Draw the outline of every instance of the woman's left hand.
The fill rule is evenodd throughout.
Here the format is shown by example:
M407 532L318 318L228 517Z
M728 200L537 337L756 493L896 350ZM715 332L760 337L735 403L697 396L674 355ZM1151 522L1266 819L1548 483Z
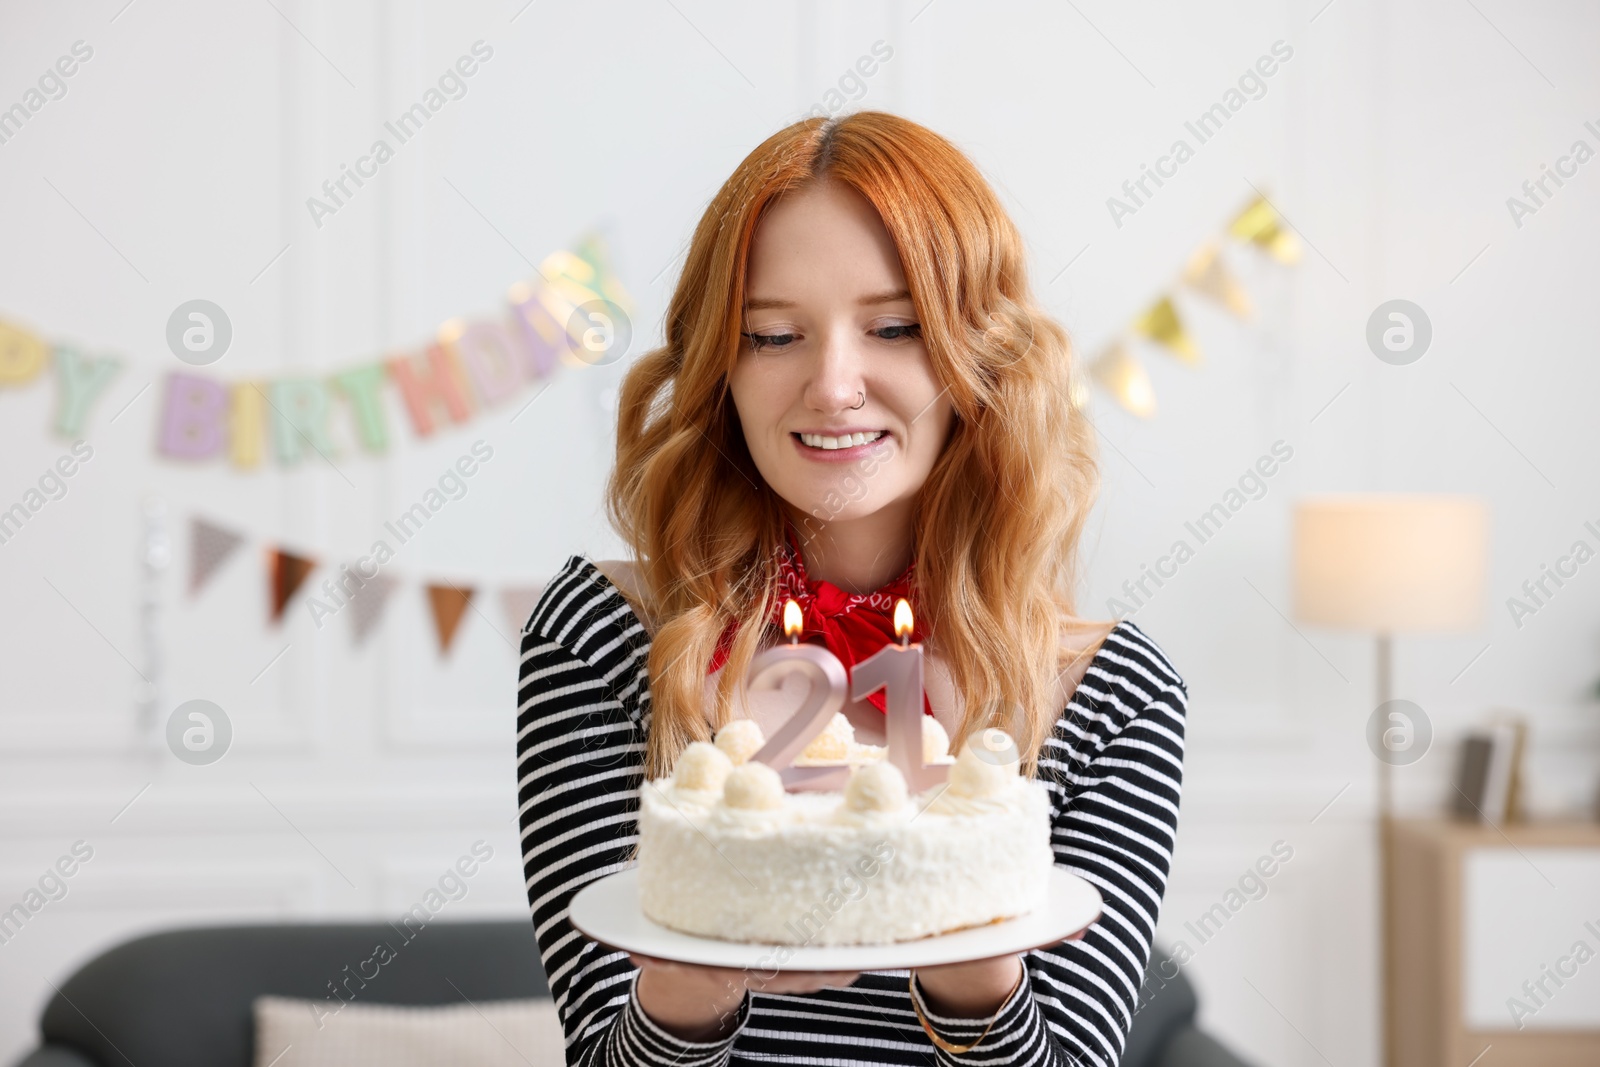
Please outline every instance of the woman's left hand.
M984 1018L995 1014L1018 983L1022 968L1021 958L1015 954L963 963L915 968L915 977L930 1009L937 1015L962 1019Z
M1007 955L962 963L916 968L913 973L929 1007L934 1013L951 1018L978 1019L995 1015L1018 984L1023 964L1020 955ZM1066 941L1080 940L1086 931L1079 931Z

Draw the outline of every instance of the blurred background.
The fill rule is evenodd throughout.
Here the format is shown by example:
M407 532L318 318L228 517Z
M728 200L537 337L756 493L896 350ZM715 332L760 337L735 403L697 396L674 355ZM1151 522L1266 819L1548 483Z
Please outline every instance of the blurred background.
M622 552L599 507L612 456L614 392L633 357L656 344L687 240L709 198L756 143L803 115L883 108L928 125L965 149L993 183L1028 243L1034 292L1077 342L1083 414L1099 429L1104 486L1084 541L1083 615L1129 615L1165 649L1191 689L1185 797L1160 942L1198 991L1201 1023L1254 1063L1381 1063L1385 1006L1440 1063L1589 1062L1600 1023L1600 970L1574 944L1600 951L1600 702L1600 430L1593 308L1600 215L1600 11L1590 4L1465 0L1141 5L933 2L333 3L310 0L8 4L0 22L0 632L0 1061L30 1049L52 988L106 949L149 930L237 921L392 920L423 899L464 855L483 859L445 903L445 919L524 918L513 759L517 633L540 583L573 552L604 560ZM1363 607L1358 576L1398 564L1338 501L1393 504L1418 592L1449 603L1415 626ZM1386 779L1410 875L1384 893L1379 828Z

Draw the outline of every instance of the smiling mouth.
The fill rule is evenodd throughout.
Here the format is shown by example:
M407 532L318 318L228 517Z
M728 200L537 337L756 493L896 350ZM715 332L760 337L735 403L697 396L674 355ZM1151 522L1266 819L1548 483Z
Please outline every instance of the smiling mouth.
M878 431L847 434L836 437L816 434L800 433L792 435L809 447L824 450L835 450L846 449L872 443L887 436L887 431Z

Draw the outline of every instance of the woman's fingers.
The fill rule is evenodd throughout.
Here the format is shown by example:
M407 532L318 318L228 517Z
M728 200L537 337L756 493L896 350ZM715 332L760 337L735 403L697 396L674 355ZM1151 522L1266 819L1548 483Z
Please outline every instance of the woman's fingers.
M689 965L636 953L629 953L628 956L631 963L636 967L642 970L646 968L668 970L681 968Z
M821 988L847 988L855 983L859 976L859 972L833 972L826 976Z
M828 988L846 988L859 979L859 972L838 971L822 972L796 971L771 973L767 975L751 970L714 967L670 961L630 952L628 958L635 968L689 972L703 981L724 988L731 988L741 985L756 991L789 992L802 992Z
M826 988L845 988L853 984L859 977L859 972L783 972L759 985L752 984L752 988L774 992L797 992L814 991Z
M831 972L782 972L765 983L768 987L779 985L791 989L802 987L823 988L846 985L853 980L852 976L835 974Z

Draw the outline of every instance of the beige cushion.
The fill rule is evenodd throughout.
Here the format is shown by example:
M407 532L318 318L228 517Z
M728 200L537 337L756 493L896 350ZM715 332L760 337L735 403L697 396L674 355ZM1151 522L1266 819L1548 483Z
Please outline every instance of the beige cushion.
M565 1063L563 1032L553 1002L543 999L520 999L419 1007L349 1002L330 1012L330 1001L263 996L253 1002L255 1025L255 1067L436 1067L562 1067Z

